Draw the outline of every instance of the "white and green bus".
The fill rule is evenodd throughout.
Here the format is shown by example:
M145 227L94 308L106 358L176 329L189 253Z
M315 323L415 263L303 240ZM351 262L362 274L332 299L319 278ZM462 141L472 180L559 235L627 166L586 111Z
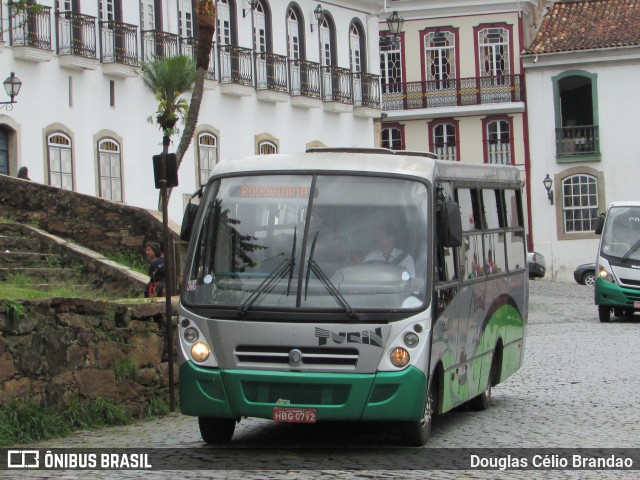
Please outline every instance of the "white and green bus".
M596 233L601 235L596 266L596 281L594 286L595 302L598 308L600 322L610 322L612 310L616 317L626 316L631 318L635 312L640 311L640 201L619 201L611 203L605 216L601 216L596 226Z
M466 164L435 160L432 155L376 149L314 149L302 154L258 156L218 163L203 193L195 219L184 231L191 230L179 306L179 392L181 413L198 417L202 439L209 443L231 441L237 421L246 416L283 422L368 421L385 422L407 445L424 445L429 437L433 416L464 404L477 409L487 409L492 388L518 370L523 361L528 302L528 279L520 176L517 167Z

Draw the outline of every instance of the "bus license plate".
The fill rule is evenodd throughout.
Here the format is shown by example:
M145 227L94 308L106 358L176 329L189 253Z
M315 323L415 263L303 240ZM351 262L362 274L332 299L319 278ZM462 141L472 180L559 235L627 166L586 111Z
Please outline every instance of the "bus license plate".
M634 301L634 308L639 309L640 309L640 301Z
M278 407L274 407L272 416L275 422L300 423L316 423L316 409L310 408L296 408Z

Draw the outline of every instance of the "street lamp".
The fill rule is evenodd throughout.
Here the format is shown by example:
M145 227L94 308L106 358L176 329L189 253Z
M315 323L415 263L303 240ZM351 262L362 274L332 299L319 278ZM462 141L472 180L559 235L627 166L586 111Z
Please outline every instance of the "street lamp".
M16 103L15 98L18 94L20 90L22 83L17 76L16 77L14 72L11 72L10 76L5 79L3 83L6 93L10 97L10 101L0 102L0 109L5 108L8 110L12 110L13 106L12 105Z
M386 20L389 31L393 35L393 39L394 43L396 42L399 34L401 33L404 22L403 18L399 16L397 11L393 11L393 12Z
M320 4L318 4L313 13L314 13L314 17L316 20L319 29L319 25L325 14L325 10L323 8ZM314 30L314 24L310 24L311 30L312 33Z
M553 182L549 175L550 174L547 174L543 181L543 184L547 192L549 201L552 206L553 204L553 197L552 184Z
M248 3L250 8L248 9L243 9L243 18L247 18L245 17L258 6L259 0L247 0Z

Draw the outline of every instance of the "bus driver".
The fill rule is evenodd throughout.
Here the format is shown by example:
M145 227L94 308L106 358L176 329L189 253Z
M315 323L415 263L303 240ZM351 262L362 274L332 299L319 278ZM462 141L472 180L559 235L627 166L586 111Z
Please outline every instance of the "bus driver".
M402 267L409 273L411 278L415 278L415 270L414 261L412 257L409 253L399 249L394 246L394 228L389 224L381 224L376 231L376 243L377 249L367 254L363 259L363 263L372 263L376 262L389 263Z

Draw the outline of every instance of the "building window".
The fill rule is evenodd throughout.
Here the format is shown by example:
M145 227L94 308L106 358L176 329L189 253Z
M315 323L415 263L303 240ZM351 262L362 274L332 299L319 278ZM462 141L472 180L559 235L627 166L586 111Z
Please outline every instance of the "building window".
M392 109L402 109L403 101L402 93L403 91L403 75L402 50L402 33L396 41L392 41L390 36L380 36L380 67L382 92L385 97L385 103L390 102L397 105Z
M386 148L394 150L404 150L404 129L400 126L388 126L382 128L382 140L381 144L383 148Z
M357 24L353 23L350 28L350 45L351 71L355 73L359 73L363 71L363 43L364 37L361 33L359 29Z
M99 0L99 21L115 21L115 0Z
M258 153L262 155L275 154L277 153L277 145L274 143L270 141L261 141L258 146Z
M585 174L574 174L562 180L562 201L564 232L568 233L573 232L592 232L600 213L598 193L598 185L597 178L593 176Z
M155 0L141 0L140 3L141 27L143 31L152 31L156 29L155 12Z
M439 123L432 126L430 143L432 152L437 154L440 159L447 160L456 161L458 160L457 141L457 124L446 122L448 123Z
M496 77L510 75L511 70L510 65L510 39L509 30L505 28L483 28L478 31L478 51L479 59L480 77Z
M561 162L600 160L597 91L597 76L586 72L576 71L570 71L553 78L556 132L556 154Z
M198 151L199 173L199 179L200 185L204 185L209 178L214 167L218 161L217 137L215 135L208 133L203 133L198 136Z
M428 90L439 90L454 87L456 85L451 83L447 80L456 78L456 37L454 32L442 31L425 33L423 40L424 50L424 64L425 68L424 77L428 84Z
M287 12L287 50L288 58L292 60L299 60L304 57L301 57L301 38L302 40L301 23L298 11L290 6Z
M56 187L68 190L73 190L73 167L71 141L69 137L61 133L55 133L48 136L47 140L48 146L49 180L49 184Z
M178 27L178 35L182 38L193 38L193 23L192 4L191 0L178 0L178 16L179 20Z
M253 12L254 36L254 46L256 51L264 53L270 50L267 44L267 14L264 5L259 1Z
M505 119L487 119L483 120L485 141L485 162L492 164L504 164L509 165L513 163L512 154L511 123L511 118Z
M122 202L123 198L122 194L123 190L122 186L121 157L120 148L119 144L112 139L106 139L98 142L98 150L99 160L98 164L99 174L99 193L100 197L117 202Z

